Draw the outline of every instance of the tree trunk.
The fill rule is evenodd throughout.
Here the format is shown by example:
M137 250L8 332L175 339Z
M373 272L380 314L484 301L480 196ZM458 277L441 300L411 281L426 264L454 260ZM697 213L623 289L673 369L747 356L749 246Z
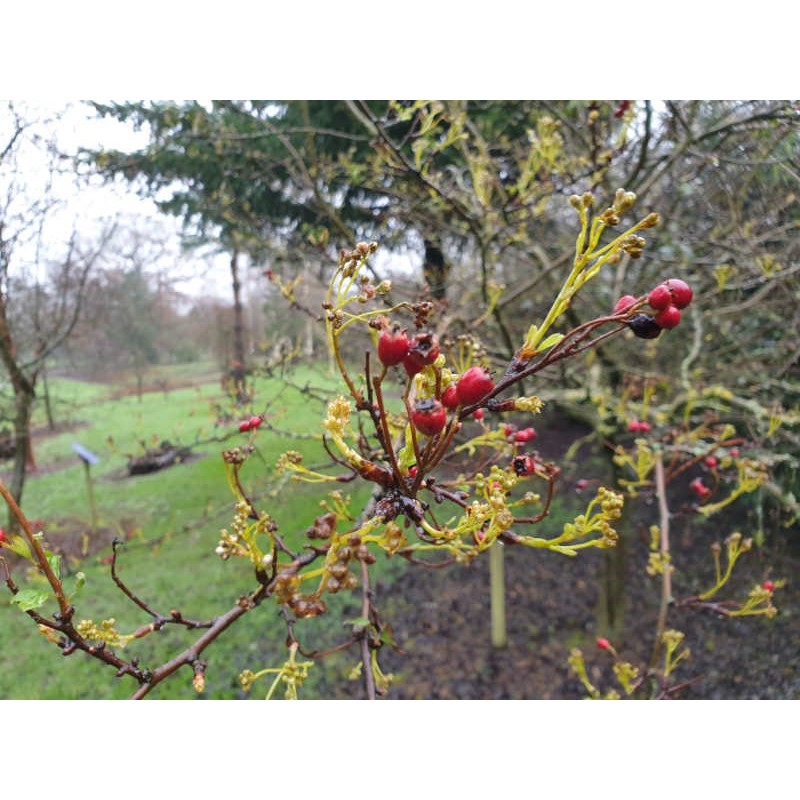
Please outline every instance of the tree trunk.
M425 251L423 267L423 274L431 295L438 300L445 300L449 271L449 266L446 261L440 244L426 238L424 241Z
M48 429L51 432L55 430L55 424L48 384L46 369L43 362L41 371L43 390L43 396L45 407Z
M233 362L230 373L235 385L237 401L241 403L247 402L247 393L245 387L246 366L244 336L244 317L241 296L241 284L239 276L239 251L235 246L231 255L230 265L234 307L233 342Z

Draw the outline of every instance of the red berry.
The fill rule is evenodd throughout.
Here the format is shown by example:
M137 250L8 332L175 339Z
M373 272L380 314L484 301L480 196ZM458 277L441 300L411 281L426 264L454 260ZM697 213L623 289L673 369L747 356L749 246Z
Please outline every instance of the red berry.
M679 309L685 308L691 303L693 296L693 292L690 286L681 279L672 278L667 280L664 284L670 292L672 297L672 303Z
M662 310L673 304L673 296L665 282L652 289L648 295L648 302L651 307L656 310Z
M735 458L739 456L741 451L737 448L735 447L730 449L729 453L731 457Z
M513 468L517 476L527 476L535 473L536 463L532 456L526 454L524 455L515 456L512 462Z
M711 489L705 486L701 478L695 478L689 485L690 490L691 490L701 498L707 498L711 493Z
M409 469L408 472L408 476L413 479L416 478L416 477L418 473L418 469L416 465L412 465Z
M579 492L580 491L584 490L588 485L589 481L586 479L581 478L583 479L579 479L576 483L576 488Z
M426 435L433 436L441 432L445 426L446 422L446 412L441 402L432 398L423 400L417 402L412 413L412 417L411 421L417 430Z
M409 347L409 340L405 330L401 330L396 325L391 328L384 329L379 336L377 348L379 358L385 366L393 366L401 363L408 353Z
M456 385L452 382L445 390L442 394L441 401L445 408L452 410L458 407L459 403L457 393Z
M712 456L706 457L704 462L706 466L713 469L718 465L718 461L716 457Z
M610 649L611 645L608 639L600 637L596 641L596 646L602 650L606 650Z
M239 432L245 432L251 429L251 419L240 422L239 427Z
M638 419L634 419L628 423L627 430L635 433L641 431L641 424Z
M504 426L504 435L507 437L512 437L516 433L517 429L515 425L509 423Z
M614 117L619 118L623 117L626 111L630 108L631 104L631 100L622 100L617 107L614 112Z
M0 545L1 545L7 541L7 535L4 529L0 527Z
M645 421L639 421L639 432L644 433L648 433L651 429L651 424Z
M668 305L665 309L661 310L655 317L655 321L661 328L668 329L672 329L680 323L681 317L681 312L675 305Z
M435 334L429 332L425 333L418 333L410 340L409 345L408 352L403 361L404 366L408 374L411 376L421 371L424 367L433 363L439 355L440 349L438 339Z
M472 415L475 420L480 421L484 418L484 413L483 409L476 409L478 410L474 411Z
M481 401L494 387L494 382L489 372L484 367L476 366L467 370L459 379L457 385L457 392L459 401L461 405L472 405Z
M261 426L263 422L263 418L257 415L253 415L249 420L249 425L250 429L256 429Z
M528 427L517 432L514 437L516 442L521 443L525 443L529 441L533 441L537 435L535 431L532 427Z
M762 587L763 589L769 592L773 592L775 588L775 585L773 581L767 581L763 582Z
M613 313L618 314L622 313L635 304L637 298L632 295L625 295L617 301L614 307Z

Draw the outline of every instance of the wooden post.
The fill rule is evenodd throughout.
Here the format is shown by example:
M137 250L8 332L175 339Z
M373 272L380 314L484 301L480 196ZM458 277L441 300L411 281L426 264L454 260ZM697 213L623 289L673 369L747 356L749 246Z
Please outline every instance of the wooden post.
M492 646L496 648L502 648L507 646L507 635L505 610L504 559L503 543L497 541L489 549L490 585L491 631Z

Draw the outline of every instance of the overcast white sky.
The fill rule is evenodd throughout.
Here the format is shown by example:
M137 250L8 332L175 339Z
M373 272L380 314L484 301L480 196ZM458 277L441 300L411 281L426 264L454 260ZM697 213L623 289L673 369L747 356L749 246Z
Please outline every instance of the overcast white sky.
M152 201L141 197L124 181L109 184L96 179L78 182L69 174L57 177L47 193L48 160L43 147L30 141L33 136L54 137L60 151L72 155L82 147L103 147L129 150L147 144L147 134L115 120L98 118L88 105L78 102L35 102L15 101L15 106L27 120L40 120L31 130L32 135L21 149L14 179L23 186L28 202L46 195L61 202L48 214L44 234L49 251L56 259L75 230L86 243L95 240L102 228L115 219L119 228L130 228L167 241L167 251L160 263L152 265L152 272L169 264L169 276L177 290L194 296L209 295L230 299L230 283L226 258L206 254L186 253L181 249L178 220L160 212ZM8 124L8 108L5 103L0 106L0 142ZM22 249L18 254L17 268L25 269L25 262L33 262L31 249Z

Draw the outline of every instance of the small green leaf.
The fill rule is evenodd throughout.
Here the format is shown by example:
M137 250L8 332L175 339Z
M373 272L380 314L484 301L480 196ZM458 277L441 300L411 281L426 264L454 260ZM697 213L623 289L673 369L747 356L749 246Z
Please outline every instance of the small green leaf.
M40 607L49 599L50 595L47 591L40 589L22 589L12 599L13 603L17 604L22 611L26 611L33 610Z
M30 561L34 561L27 543L20 535L14 535L5 545L5 547L20 556Z
M47 560L57 580L61 580L61 559L60 555L47 551L46 554Z
M556 345L564 338L564 334L558 333L554 333L547 337L537 348L537 352L542 352Z

